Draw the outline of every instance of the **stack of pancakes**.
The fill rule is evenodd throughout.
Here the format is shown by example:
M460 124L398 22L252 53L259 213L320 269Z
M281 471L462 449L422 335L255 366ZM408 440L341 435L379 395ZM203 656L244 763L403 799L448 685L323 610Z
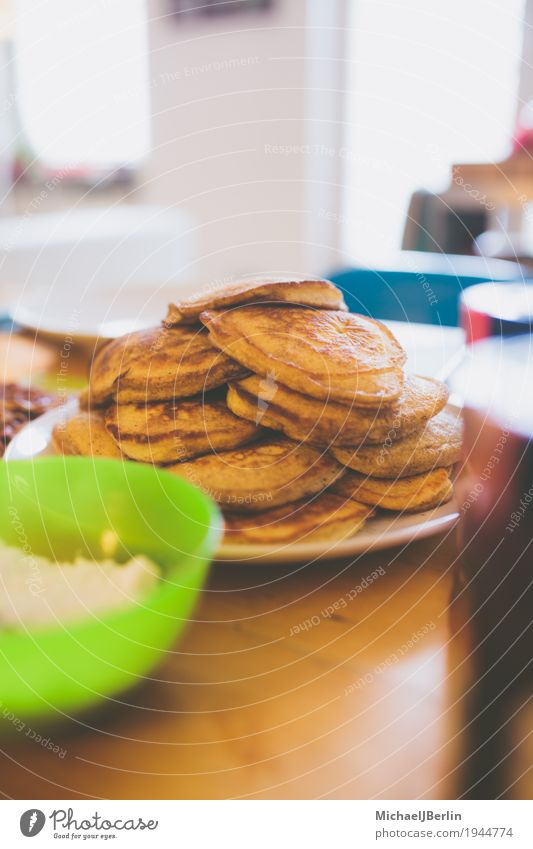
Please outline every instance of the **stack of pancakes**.
M162 326L123 337L105 345L93 361L89 388L82 401L85 410L54 432L55 445L64 452L97 454L159 464L205 490L223 506L229 540L273 543L338 538L355 533L376 508L398 511L424 511L451 498L450 467L458 460L461 437L459 421L446 408L447 388L435 379L404 375L405 353L389 329L370 318L348 313L339 289L326 280L264 279L244 282L171 306Z

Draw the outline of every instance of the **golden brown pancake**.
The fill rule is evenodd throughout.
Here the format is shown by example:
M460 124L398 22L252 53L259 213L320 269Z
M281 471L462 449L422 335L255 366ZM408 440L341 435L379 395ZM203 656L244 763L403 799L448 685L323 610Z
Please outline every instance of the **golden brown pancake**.
M324 493L309 501L300 501L253 515L234 514L226 516L226 527L225 542L229 544L267 544L304 543L325 540L338 540L354 535L372 514L372 508L352 500L346 500L329 493Z
M452 466L459 461L461 452L462 430L461 420L457 413L445 409L429 421L423 429L401 440L372 446L364 445L355 449L332 447L332 454L344 465L363 474L379 478L403 478L421 474L433 469Z
M165 323L170 326L196 323L199 319L200 313L208 309L221 309L245 304L263 302L277 303L282 302L332 310L347 310L342 294L332 282L322 279L301 280L279 277L263 277L235 282L222 288L203 292L194 297L169 306Z
M102 417L93 413L89 414L82 412L55 426L52 433L52 443L56 451L65 455L73 455L115 458L122 458L123 455L107 431Z
M447 469L437 469L423 474L396 480L374 478L349 471L334 484L331 491L340 496L387 510L406 512L418 512L430 509L449 500L453 494L453 488Z
M246 306L228 311L205 311L199 317L208 328L212 342L231 357L256 374L273 379L296 391L319 399L375 407L383 403L392 403L400 396L403 385L403 365L406 358L403 350L393 335L384 325L370 318L345 312L284 306Z
M90 391L89 386L85 386L79 393L78 398L78 402L80 410L84 411L88 411L90 409L91 405Z
M206 333L187 328L168 328L158 327L132 333L109 342L96 355L92 364L90 384L90 399L92 404L103 404L113 399L121 403L169 400L190 396L224 384L230 379L244 375L247 370L212 346Z
M173 463L200 455L243 446L259 436L260 429L253 424L233 415L223 400L209 400L199 397L195 399L163 402L152 404L128 404L114 405L106 412L105 421L107 429L124 454L133 459L156 464Z
M184 478L204 491L227 509L254 512L283 505L318 493L334 482L343 471L341 466L331 457L315 449L297 444L282 437L271 437L242 449L209 455L168 467L168 470Z
M385 440L397 440L423 428L426 422L443 408L448 398L448 390L444 384L435 379L415 376L406 376L402 395L394 405L374 410L340 404L333 401L323 401L308 397L285 387L273 380L252 375L240 381L230 384L227 400L228 406L237 415L267 427L284 432L288 436L298 441L307 441L327 447L334 444L338 446L353 446L361 443L380 444Z

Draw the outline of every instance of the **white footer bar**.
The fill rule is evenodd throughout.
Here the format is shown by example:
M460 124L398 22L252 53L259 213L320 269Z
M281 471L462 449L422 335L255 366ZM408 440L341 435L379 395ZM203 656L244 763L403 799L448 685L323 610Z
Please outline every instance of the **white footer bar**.
M31 846L90 845L176 847L215 847L224 849L282 849L289 847L312 849L331 849L332 845L357 849L369 847L406 847L410 849L428 849L442 847L506 847L530 849L533 845L533 804L527 801L420 802L416 801L201 801L31 801L0 801L0 846L5 847ZM28 843L35 836L35 843Z

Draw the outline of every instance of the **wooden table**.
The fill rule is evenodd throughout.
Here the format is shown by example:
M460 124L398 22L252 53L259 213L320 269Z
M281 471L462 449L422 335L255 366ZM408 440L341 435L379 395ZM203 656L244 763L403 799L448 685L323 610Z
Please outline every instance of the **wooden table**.
M35 729L60 750L55 753L19 732L0 742L0 791L7 797L31 799L48 798L453 798L457 795L458 765L462 758L457 709L459 658L465 654L467 643L463 625L449 617L455 547L453 530L444 536L346 561L292 567L215 564L207 588L186 637L148 681L97 712L50 728Z
M67 753L62 758L22 736L2 745L0 789L7 796L19 798L283 798L432 797L443 793L438 786L446 774L446 680L448 629L446 612L451 586L452 541L440 539L362 558L357 562L337 562L293 568L216 565L187 637L149 681L98 713L53 729L37 729ZM374 571L378 579L348 602L348 594ZM418 629L428 632L402 656L401 649ZM344 599L346 604L329 615L322 612Z

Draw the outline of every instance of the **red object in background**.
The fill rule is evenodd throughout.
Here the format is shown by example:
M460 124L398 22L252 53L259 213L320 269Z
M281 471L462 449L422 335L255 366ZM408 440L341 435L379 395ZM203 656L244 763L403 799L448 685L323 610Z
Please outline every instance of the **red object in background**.
M513 154L522 153L525 151L532 152L533 150L533 128L529 127L522 127L518 124L514 133L512 142L513 146Z
M461 723L463 776L461 794L466 798L488 799L514 796L509 770L513 746L520 745L527 759L527 740L516 742L512 736L512 719L529 700L532 692L533 598L533 394L533 335L523 334L517 337L492 338L473 345L465 361L451 380L452 389L463 397L464 405L464 466L457 483L459 511L459 544L460 566L455 604L464 605L469 645L465 658L467 669Z
M470 287L462 292L460 300L460 323L466 334L466 342L469 344L489 337L518 335L531 332L533 328L533 283L528 281L516 283L485 283Z
M468 344L491 336L491 322L489 316L485 313L477 311L470 307L461 300L460 307L460 323L466 333L466 343Z
M533 152L533 101L529 101L521 110L519 114L513 135L512 144L512 148L513 154L519 154L525 152Z

